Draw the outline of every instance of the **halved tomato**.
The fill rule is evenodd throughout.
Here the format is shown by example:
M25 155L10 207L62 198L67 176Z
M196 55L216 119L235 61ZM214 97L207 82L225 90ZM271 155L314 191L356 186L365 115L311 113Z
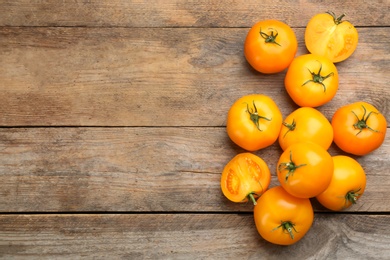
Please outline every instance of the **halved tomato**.
M267 190L270 183L271 177L270 171L267 165L263 159L251 153L242 153L237 155L224 167L221 178L221 189L226 198L234 202L246 202L249 198L256 205L256 199Z
M332 12L318 14L311 18L306 27L305 34L305 44L310 53L320 55L326 57L335 63L340 62L350 57L357 47L358 41L358 34L357 30L351 22L343 20L345 13L338 17Z

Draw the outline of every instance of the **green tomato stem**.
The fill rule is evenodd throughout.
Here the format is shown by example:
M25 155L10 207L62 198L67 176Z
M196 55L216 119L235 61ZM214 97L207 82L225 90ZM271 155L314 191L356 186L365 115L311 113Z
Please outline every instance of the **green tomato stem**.
M290 221L281 221L281 224L273 229L272 231L279 229L277 228L282 228L283 232L289 234L290 238L293 239L294 239L294 232L298 233L296 229L295 228L295 224Z
M288 172L285 177L285 182L287 182L289 177L294 174L295 170L303 166L306 166L306 164L303 164L297 165L293 162L292 155L292 151L290 151L290 162L283 162L279 164L278 168L279 172L284 171L282 170L287 170Z
M251 121L254 123L259 131L263 131L260 129L260 125L259 123L260 119L265 119L263 120L271 121L271 119L265 117L258 114L257 108L253 99L253 105L254 109L250 109L248 103L247 106L247 112L249 113Z
M358 198L361 194L358 192L362 189L360 187L359 189L350 191L345 195L345 199L346 205L349 201L352 204L356 204Z
M256 205L257 204L256 200L254 196L254 193L250 193L246 196L253 202L253 205Z
M371 128L371 127L367 125L367 121L372 114L378 114L377 112L371 111L366 115L367 111L365 107L363 106L362 105L364 112L362 118L359 118L354 111L351 111L354 115L356 117L357 121L353 126L355 129L359 129L359 131L356 135L360 134L363 130L363 129L367 129L372 131L375 132L380 132L377 130L375 130Z

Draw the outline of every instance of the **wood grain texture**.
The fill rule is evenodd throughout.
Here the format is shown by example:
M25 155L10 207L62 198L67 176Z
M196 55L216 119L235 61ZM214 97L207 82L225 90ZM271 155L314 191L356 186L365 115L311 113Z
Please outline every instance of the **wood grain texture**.
M317 0L290 1L276 0L250 0L228 1L223 2L216 0L187 1L173 0L160 1L156 0L150 1L139 1L133 0L129 1L115 0L108 1L86 0L36 0L32 1L26 0L1 0L0 5L2 12L0 19L0 26L73 26L106 27L118 26L123 27L251 27L257 20L270 19L280 19L294 27L304 27L312 16L321 12L332 11L338 14L346 13L348 19L358 26L390 26L390 19L386 12L390 5L387 0L366 1L362 0L348 0L344 1L332 0L327 1Z
M266 242L258 235L254 224L251 205L229 202L220 191L220 174L226 163L242 150L230 141L225 131L227 110L236 99L249 93L264 93L275 99L285 117L296 108L283 87L284 72L274 75L261 75L248 66L243 54L243 43L248 30L255 22L265 19L279 19L289 24L297 34L299 47L297 55L307 53L303 40L304 28L312 15L329 10L347 14L346 18L356 25L359 33L359 43L356 52L347 60L337 65L340 75L340 87L335 99L318 109L329 119L339 106L359 100L370 102L378 108L390 123L389 54L390 31L389 0L383 0L300 0L177 1L101 0L0 0L0 258L9 259L285 259L388 259L390 254L390 206L387 195L390 184L390 137L371 155L356 157L367 173L367 189L357 204L342 213L327 212L314 198L315 220L312 228L299 244L288 247L277 246ZM278 184L275 174L277 160L281 152L277 143L256 153L268 163L272 173L271 187ZM333 145L329 150L332 155L343 153Z
M208 214L175 214L93 215L20 215L14 216L0 215L0 257L5 258L12 257L34 259L76 259L86 257L90 258L133 259L296 259L387 259L390 254L390 232L388 228L390 221L390 217L381 215L330 215L316 214L313 226L302 240L289 247L273 245L262 239L256 231L252 214L243 215L221 214L212 215Z
M225 124L227 112L234 101L243 95L251 93L261 93L271 96L280 107L283 114L287 115L296 108L284 89L284 72L274 75L263 75L250 68L243 55L243 43L248 29L230 29L204 28L200 29L176 28L172 29L76 28L0 28L0 89L0 125L6 126L221 126ZM347 60L337 65L340 76L339 90L333 101L319 108L329 119L339 106L360 100L364 100L375 105L390 122L390 90L385 82L390 82L390 54L388 50L390 27L380 28L359 28L361 38L357 51ZM296 29L300 47L297 55L307 53L303 41L303 29Z
M30 128L0 129L0 182L2 186L0 192L0 212L44 212L125 211L144 212L149 211L180 212L206 212L211 211L222 212L243 211L250 212L253 207L249 204L235 204L225 199L220 190L220 175L226 163L238 153L243 151L235 146L229 139L224 128L173 128L169 127L159 128L140 127L136 128L64 128ZM359 203L348 210L360 212L390 212L390 205L387 201L388 188L390 184L389 172L390 164L390 139L387 135L384 145L371 154L357 158L366 171L368 182L366 190ZM276 174L276 164L281 152L278 143L256 153L266 161L270 168L273 176L271 186L278 185ZM329 150L332 155L341 154L339 150L333 147ZM317 204L316 211L324 210Z

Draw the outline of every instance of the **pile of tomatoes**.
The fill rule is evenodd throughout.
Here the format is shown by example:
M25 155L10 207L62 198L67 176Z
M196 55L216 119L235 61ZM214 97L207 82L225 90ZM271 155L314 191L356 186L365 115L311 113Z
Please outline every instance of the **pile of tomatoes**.
M314 15L307 25L305 33L305 45L310 53L296 57L297 40L293 31L287 24L276 20L267 20L256 23L247 34L244 46L244 54L250 65L259 72L269 74L278 73L287 69L284 83L287 93L299 107L283 119L281 112L271 97L261 94L246 95L238 99L229 109L227 119L227 134L234 143L247 151L237 155L224 167L221 178L221 188L224 195L232 202L241 202L252 201L254 205L254 219L257 230L264 239L272 243L284 245L294 244L302 238L311 227L314 217L311 199L315 198L325 207L331 210L338 211L345 209L356 203L364 192L366 184L366 176L362 165L348 154L362 156L372 152L384 142L387 127L386 118L372 105L361 100L338 108L330 121L316 108L329 102L335 95L338 89L339 76L335 63L345 60L355 51L358 40L358 32L349 21L342 21L343 16L337 17L332 13ZM282 150L275 169L280 184L270 189L271 175L267 162L252 152L268 147L277 141ZM332 156L328 151L333 141L345 154Z

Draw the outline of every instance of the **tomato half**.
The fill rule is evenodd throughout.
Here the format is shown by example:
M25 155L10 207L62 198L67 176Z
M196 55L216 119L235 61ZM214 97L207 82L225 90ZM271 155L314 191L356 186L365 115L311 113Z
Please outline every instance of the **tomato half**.
M247 202L249 197L256 205L256 199L267 190L271 179L271 175L267 165L263 159L251 153L242 153L237 155L231 160L228 163L224 168L221 178L221 189L226 198L234 202Z
M359 102L352 103L339 108L334 114L331 122L334 132L334 142L339 148L348 153L356 155L365 155L379 148L384 141L387 129L387 125L386 118L372 105L366 102L359 101Z
M315 198L325 207L331 210L336 211L344 210L357 202L364 192L366 185L366 176L364 171L361 165L354 159L350 157L342 155L338 155L333 157L334 167L334 171L331 182L326 190Z
M268 190L257 200L257 204L254 208L254 218L256 227L260 235L266 240L272 243L280 245L290 245L295 243L302 239L309 230L312 225L314 218L313 208L309 199L304 199L295 197L288 193L279 185Z
M244 53L247 61L254 69L262 73L268 74L280 72L287 68L295 56L298 45L294 31L286 24L277 20L263 20L254 24L247 34L244 45Z
M253 151L261 149L271 145L277 140L282 124L282 115L276 103L268 96L260 94L253 94L244 96L235 101L229 110L227 120L227 133L231 140L239 146L249 151Z
M335 63L343 61L352 55L357 48L358 40L358 32L352 23L348 21L343 21L344 14L338 17L333 13L321 13L312 17L308 23L305 30L305 44L310 53L320 55L326 57Z
M325 191L331 181L333 173L333 161L331 156L324 148L317 144L308 142L304 143L297 143L290 146L283 152L278 161L277 168L277 177L282 187L289 193L294 196L301 198L311 198L316 196Z
M295 58L290 65L287 71L284 82L286 90L294 102L301 107L317 107L328 103L337 93L339 82L339 77L337 67L327 58L322 56L311 54L305 54Z
M300 142L313 142L318 144L327 150L333 142L333 129L328 119L319 111L314 108L306 107L302 107L297 109L287 116L284 120L279 136L279 143L282 149L284 150L291 145Z

